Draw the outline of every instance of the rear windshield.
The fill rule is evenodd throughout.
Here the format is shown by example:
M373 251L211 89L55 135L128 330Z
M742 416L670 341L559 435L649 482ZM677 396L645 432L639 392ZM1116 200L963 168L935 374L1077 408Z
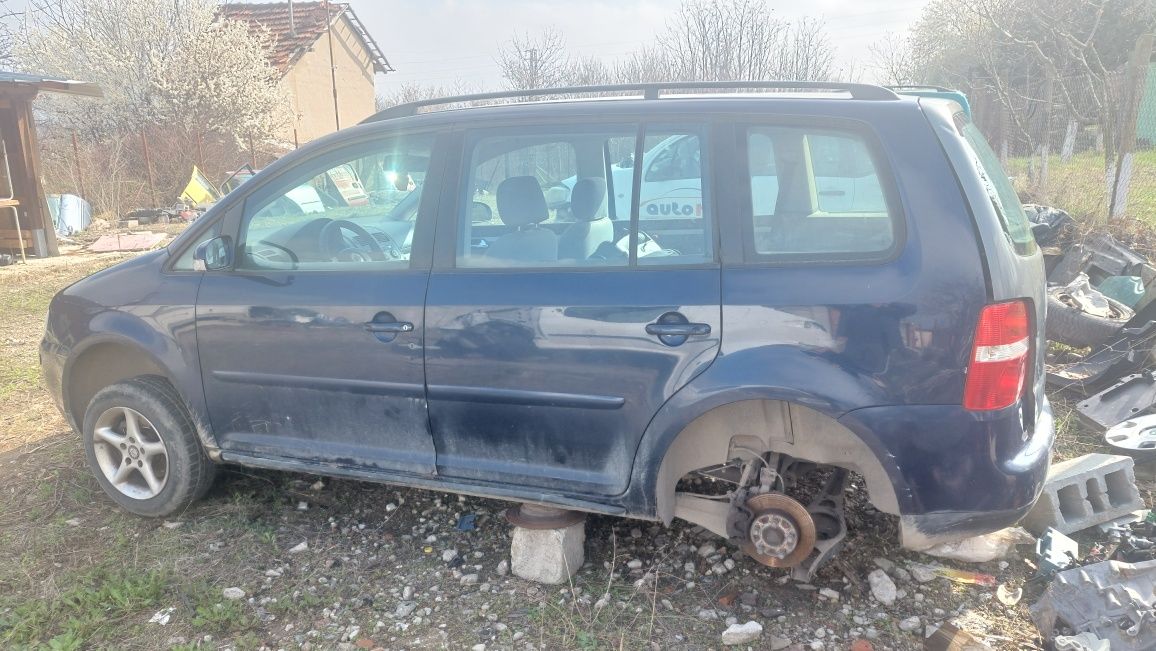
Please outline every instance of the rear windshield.
M957 112L954 116L956 128L967 144L967 148L974 162L985 189L999 217L1001 226L1019 255L1029 255L1037 249L1029 222L1011 182L1002 167L996 155L974 123L962 112Z

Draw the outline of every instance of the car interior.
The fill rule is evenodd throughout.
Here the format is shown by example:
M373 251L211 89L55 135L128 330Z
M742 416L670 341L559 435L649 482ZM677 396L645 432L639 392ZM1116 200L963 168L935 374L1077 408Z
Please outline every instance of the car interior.
M474 147L467 188L471 194L460 221L458 265L468 267L553 266L623 266L629 261L630 215L617 214L620 201L608 201L608 197L632 196L632 187L615 187L612 165L631 156L635 137L579 134L510 137L481 139ZM708 221L701 215L658 220L648 219L637 237L637 258L650 262L673 256L710 259ZM701 189L696 188L697 200L701 202Z

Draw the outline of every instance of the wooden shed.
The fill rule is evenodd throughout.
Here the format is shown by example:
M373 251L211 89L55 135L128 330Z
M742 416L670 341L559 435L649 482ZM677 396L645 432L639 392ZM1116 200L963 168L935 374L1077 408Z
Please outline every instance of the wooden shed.
M55 92L100 97L102 93L99 87L91 83L22 73L0 72L0 184L0 250L22 255L30 252L39 257L58 255L56 237L41 181L37 140L31 101L41 92Z

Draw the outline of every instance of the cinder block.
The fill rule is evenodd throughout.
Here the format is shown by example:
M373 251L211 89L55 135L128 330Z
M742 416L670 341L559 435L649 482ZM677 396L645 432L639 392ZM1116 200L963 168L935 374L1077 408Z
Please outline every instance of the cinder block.
M584 562L584 544L585 520L564 528L539 530L515 527L512 538L511 549L511 569L514 574L524 579L546 584L561 584L567 582L578 570Z
M1036 535L1042 535L1049 526L1066 534L1119 518L1144 506L1135 482L1134 463L1132 457L1094 453L1052 465L1049 469L1045 486L1038 502L1020 524Z

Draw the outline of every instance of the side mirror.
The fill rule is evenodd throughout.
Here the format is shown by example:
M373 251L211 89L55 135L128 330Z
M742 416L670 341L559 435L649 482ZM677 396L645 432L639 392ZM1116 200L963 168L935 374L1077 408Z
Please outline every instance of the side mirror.
M233 249L231 238L227 236L219 236L199 244L195 249L193 267L195 271L214 271L228 268L232 265Z

